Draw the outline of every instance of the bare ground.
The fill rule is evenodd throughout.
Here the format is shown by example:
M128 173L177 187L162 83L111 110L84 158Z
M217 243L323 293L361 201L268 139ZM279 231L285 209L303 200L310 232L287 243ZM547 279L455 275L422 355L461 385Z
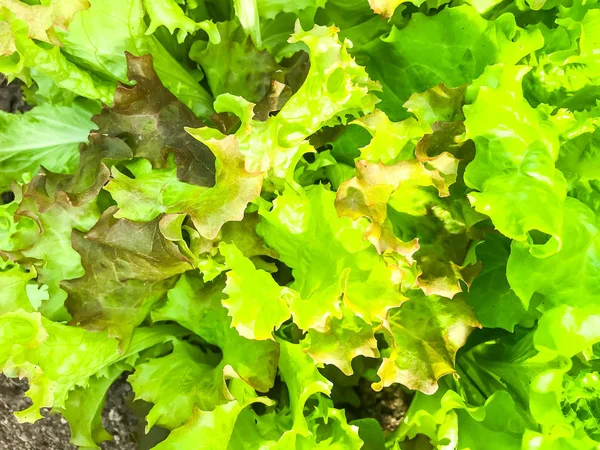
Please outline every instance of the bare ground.
M70 437L70 429L65 419L60 414L54 414L44 411L45 418L38 421L34 424L20 424L14 416L13 412L27 408L32 403L23 395L27 389L27 382L0 376L0 450L77 450L77 448L69 443ZM105 442L100 446L104 450L134 450L138 448L135 442L136 436L131 432L139 429L141 420L132 414L128 408L128 404L132 396L131 388L124 379L120 379L109 391L106 404L103 413L103 423L106 429L114 436L114 440Z

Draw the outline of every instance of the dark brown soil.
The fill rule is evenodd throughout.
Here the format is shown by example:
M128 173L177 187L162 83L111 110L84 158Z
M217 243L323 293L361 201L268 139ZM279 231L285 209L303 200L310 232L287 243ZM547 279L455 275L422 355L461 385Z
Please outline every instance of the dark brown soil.
M361 379L358 388L358 394L361 401L360 410L358 414L360 418L366 418L371 417L376 419L380 424L383 430L387 432L391 432L396 430L402 421L410 404L412 397L408 392L399 385L393 385L383 389L379 392L375 392L371 387L371 383L365 379Z
M21 85L17 79L12 84L7 84L6 80L3 75L0 74L0 110L8 112L23 112L32 108L23 100L21 92Z
M45 418L38 421L34 424L20 424L14 416L14 412L25 408L31 404L29 399L24 396L28 382L0 376L0 450L74 450L78 448L69 444L70 436L70 430L66 421L61 415L44 412ZM103 414L103 422L106 429L114 436L114 440L101 444L102 450L134 450L138 447L133 441L134 437L130 431L139 429L140 419L132 415L128 409L127 403L131 395L131 387L122 379L111 388Z

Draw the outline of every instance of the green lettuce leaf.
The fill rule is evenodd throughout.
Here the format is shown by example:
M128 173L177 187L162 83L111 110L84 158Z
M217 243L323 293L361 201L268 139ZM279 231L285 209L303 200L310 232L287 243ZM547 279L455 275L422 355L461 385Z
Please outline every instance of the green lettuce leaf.
M90 119L98 110L97 103L85 101L76 101L69 105L55 105L44 103L23 114L11 114L0 111L0 139L3 143L0 153L0 170L2 174L0 181L0 191L8 190L13 181L22 182L29 175L35 174L40 166L56 173L71 173L77 168L79 155L79 144L87 141L88 134L96 127Z
M67 32L59 33L63 52L87 68L92 70L100 76L110 80L119 80L127 83L127 65L125 55L126 51L138 54L134 50L142 45L146 28L143 21L144 13L141 1L135 0L116 1L112 0L94 0L87 11L76 16ZM105 32L110 23L110 33Z
M389 32L391 28L391 24L386 19L379 15L374 13L370 7L368 2L360 0L328 0L325 4L325 6L317 11L317 21L321 24L334 25L340 28L340 36L344 39L350 40L353 44L355 49L359 49L365 44Z
M294 344L280 340L281 354L279 366L281 376L287 388L278 405L260 416L250 410L244 411L235 426L230 447L242 449L265 448L277 450L290 449L360 449L363 443L358 434L357 427L348 424L344 412L333 408L330 400L324 397L330 395L332 383L319 373L311 358L303 352L302 345Z
M595 325L600 318L600 307L594 303L578 308L562 305L545 312L539 322L534 338L535 348L570 358L587 349L600 340L600 333Z
M95 78L112 80L110 84L114 92L114 81L127 82L127 65L125 51L139 56L151 54L154 66L162 83L199 117L209 117L212 113L212 96L198 83L200 76L168 52L155 35L148 33L150 29L144 21L145 12L143 0L94 0L90 8L75 17L67 32L60 33L60 39L63 45L62 51L80 64L98 74ZM165 3L152 1L148 12L153 14L156 19L152 25L156 25L158 20L172 25L170 14L165 15L163 10L159 12L152 8L166 8ZM189 30L189 25L178 21L178 27L184 27ZM206 26L210 31L212 26L203 23L199 29ZM105 103L112 104L112 93ZM215 32L211 31L211 36L216 39Z
M304 411L306 403L311 396L320 393L327 395L331 394L332 383L319 373L312 359L303 350L302 346L298 344L293 344L283 341L279 341L281 350L279 364L280 374L288 389L290 405L290 412L293 419L292 432L304 435L309 434L308 424L305 417Z
M280 287L273 279L271 275L263 270L257 270L251 260L243 255L241 251L233 244L220 243L219 248L220 253L224 256L226 265L230 269L227 273L227 282L223 292L228 296L222 302L232 320L232 325L244 338L257 340L274 339L273 331L278 329L290 316L289 304L293 302L298 293L286 287Z
M188 260L174 243L167 240L160 232L159 219L146 223L138 223L123 219L114 219L115 207L107 209L92 229L88 233L74 232L72 236L73 248L80 254L85 273L82 277L62 282L61 287L67 291L66 306L72 316L72 323L94 331L107 330L110 337L118 337L122 342L122 348L126 348L135 328L143 321L150 311L175 283L175 276L192 268Z
M225 297L223 293L225 282L223 275L206 285L200 276L191 272L187 272L177 282L174 288L168 292L168 300L166 304L151 314L154 321L172 320L177 322L195 333L211 344L219 347L223 353L223 358L221 364L223 376L227 378L240 378L257 390L265 392L273 386L279 355L279 344L270 340L261 341L245 339L231 325L231 319L227 314L227 309L220 304Z
M209 351L204 351L183 341L173 341L173 352L169 355L147 361L135 367L135 372L128 378L138 399L153 403L153 407L146 417L147 424L145 429L150 430L155 424L171 429L178 428L188 421L197 407L202 411L211 411L218 406L224 404L233 399L228 390L222 375L223 366L217 363L219 356Z
M431 126L437 122L449 122L464 121L464 115L462 109L465 100L466 84L454 88L450 88L441 83L422 93L417 92L412 94L410 98L404 103L404 107L415 116L418 120Z
M482 263L482 270L473 280L468 292L464 294L466 302L470 305L482 326L490 328L502 328L512 332L519 322L530 317L524 307L520 299L510 287L507 277L507 264L510 252L510 240L498 234L489 234L475 249L476 255Z
M128 142L119 138L133 133L132 153L149 158L155 165L166 168L151 170L145 161L133 161L129 167L140 179L133 180L113 169L113 180L107 187L120 207L117 217L147 221L155 219L162 211L171 214L189 214L198 232L206 239L213 240L226 222L242 220L244 211L248 203L257 197L262 186L263 174L246 171L244 156L240 152L236 136L232 135L225 137L217 130L200 128L186 131L183 127L186 121L192 125L204 125L166 91L162 91L167 104L158 98L145 95L146 90L129 89L123 86L118 92L123 98L122 104L100 116L98 120L104 128L114 126L116 121L122 129L116 138L118 146L129 148ZM148 88L158 81L147 58L130 58L132 73L149 83ZM133 186L142 194L143 201L136 203L128 190ZM139 114L139 108L158 116L157 122ZM215 179L213 183L212 161L216 157ZM174 161L166 156L174 152ZM210 188L204 186L213 184Z
M15 189L13 201L6 204L0 205L0 222L2 225L0 228L0 251L8 252L20 249L25 245L32 243L39 234L39 228L37 224L34 220L19 220L20 218L14 216L22 199L22 190ZM0 263L3 268L6 268L5 263ZM7 260L6 255L2 254L3 258Z
M425 91L441 82L452 89L481 76L486 66L501 63L514 64L543 45L543 38L538 30L527 31L516 26L514 15L506 14L493 21L486 20L471 6L463 5L444 9L437 14L430 16L420 13L413 14L406 27L400 29L394 26L388 36L375 40L356 50L363 57L368 57L367 69L372 78L381 82L383 87L382 101L379 107L395 121L406 116L402 107L412 93Z
M295 42L303 42L309 48L310 60L310 69L306 79L298 91L287 103L276 117L281 126L284 139L292 143L309 136L323 126L330 126L340 122L344 123L348 115L353 116L373 110L376 98L368 92L378 89L378 85L369 79L364 68L358 65L348 52L349 43L341 42L334 27L316 27L308 31L297 29L290 41Z
M201 186L212 186L214 182L214 165L215 157L207 147L187 133L184 127L200 127L204 125L191 111L163 86L152 64L152 58L148 56L138 57L127 54L128 76L131 81L135 81L135 86L131 87L122 84L116 89L113 106L105 109L93 119L100 129L110 137L122 139L131 149L133 156L146 158L156 167L161 168L167 166L167 154L172 153L175 158L178 179L183 182Z
M228 449L233 429L239 416L243 409L255 402L264 403L268 403L268 399L258 398L254 398L243 401L234 400L223 405L216 407L213 411L207 412L196 409L193 416L186 424L170 433L167 439L153 448L156 450L174 450L194 447L200 450L226 450Z
M555 252L560 248L562 214L566 188L564 176L554 167L558 156L558 137L553 125L527 103L522 94L521 81L528 68L521 66L498 65L488 68L483 74L467 91L467 100L471 104L464 107L466 136L475 142L476 158L467 166L464 177L466 185L479 191L468 194L470 201L478 212L488 215L492 220L496 229L508 237L530 245L539 255ZM551 237L546 243L538 244L531 237L531 232L541 232ZM493 116L486 114L491 106L497 111Z
M527 98L535 105L545 103L576 110L588 109L595 106L600 94L597 86L600 75L600 67L594 55L599 49L595 34L600 18L599 11L595 8L588 9L588 5L578 2L570 8L566 5L561 6L562 11L554 26L538 25L544 36L545 45L529 58L534 67L524 80L524 91ZM582 11L576 14L573 10L581 7Z
M561 250L543 259L530 253L527 245L513 240L507 267L507 277L511 287L519 297L525 306L529 305L532 297L536 292L542 295L545 308L559 305L580 306L598 303L595 292L598 276L599 229L597 216L586 206L575 199L568 197L564 204L564 217Z
M390 249L410 258L418 248L417 241L405 242L393 235L393 227L387 216L388 203L396 190L409 190L413 187L418 188L425 186L432 186L436 188L441 196L448 196L448 186L456 179L457 162L450 154L444 154L426 161L426 165L416 159L401 161L393 165L376 164L361 160L356 162L356 177L344 182L338 190L336 198L336 210L340 216L346 216L355 220L364 217L369 217L370 221L366 236L380 253Z
M66 30L76 14L89 8L91 3L87 0L72 0L62 1L52 0L39 4L29 4L15 0L3 0L0 7L5 8L13 14L16 18L27 22L30 30L29 33L30 38L41 41L58 45L61 43L57 40L56 34L58 30Z
M66 293L60 286L60 281L81 277L84 273L79 254L71 247L71 235L73 231L87 232L93 227L100 215L99 208L93 200L108 177L106 167L99 170L93 179L93 184L79 195L71 195L60 189L60 183L71 179L60 174L56 179L53 175L44 170L23 188L22 199L15 213L15 221L26 229L30 229L34 223L38 229L37 234L17 232L13 237L13 241L6 250L8 258L25 265L34 267L38 275L37 280L41 283L48 285L49 300L43 303L40 310L48 318L63 320L70 318L64 307Z
M174 336L181 335L181 328L170 326L137 329L126 352L122 353L118 352L118 341L107 337L106 333L95 333L43 319L39 313L28 313L21 310L0 315L0 324L3 350L0 354L0 363L3 373L10 377L27 377L30 387L27 396L34 402L30 407L16 414L21 421L33 422L42 417L39 409L45 407L65 408L69 391L78 386L86 386L90 377L114 363L135 356L140 351L166 341L172 340Z
M181 44L189 34L195 34L196 31L201 30L206 32L210 40L216 43L220 42L220 35L216 25L210 20L196 22L186 15L178 4L173 0L160 1L152 0L144 0L143 4L150 18L150 23L146 32L147 35L151 35L161 26L166 27L172 35L178 28L177 39Z
M110 366L99 374L90 377L86 387L77 387L70 391L64 407L55 409L68 421L71 431L71 443L80 447L98 449L101 442L113 439L112 435L106 431L102 423L102 410L106 400L108 389L122 373L131 367L123 361Z
M30 32L27 22L16 18L10 11L1 14L5 17L0 17L8 22L17 52L18 62L12 66L1 60L0 65L3 71L13 78L18 77L30 83L30 69L34 69L50 79L61 88L71 91L78 95L107 103L111 103L114 90L114 84L106 80L96 78L68 59L61 51L59 47L39 45L30 38ZM14 58L14 54L8 58Z
M341 319L332 318L329 331L321 332L311 329L307 332L307 336L302 342L306 351L317 364L331 364L337 366L345 375L352 375L353 371L351 362L354 358L360 355L367 357L379 358L379 354L373 328L358 317L346 311Z
M447 388L429 396L418 392L398 433L402 437L413 439L419 434L427 436L432 444L437 447L450 446L457 449L465 450L469 449L473 450L486 448L501 450L517 450L521 449L522 436L525 431L526 423L519 415L518 407L515 402L507 392L501 390L493 394L481 405L470 405L455 391Z
M409 118L399 122L392 122L385 113L380 110L375 110L374 112L351 123L363 127L373 136L368 145L360 148L360 154L362 159L376 163L390 164L398 161L412 159L416 142L424 135L427 130L424 126L413 118Z
M23 100L34 108L26 113L0 116L0 303L0 369L6 376L28 378L32 405L17 416L34 422L46 407L68 419L74 445L94 450L111 437L102 424L102 409L111 384L127 371L137 400L147 403L146 432L168 433L155 449L291 450L451 450L597 450L600 445L600 336L598 219L600 215L598 1L528 0L325 0L0 0L0 82L21 79Z
M406 243L415 239L418 243L418 250L412 255L416 263L409 267L404 266L405 282L414 287L418 287L427 294L439 295L450 298L464 290L464 284L468 287L479 270L480 264L468 260L469 250L472 244L481 238L481 233L476 227L483 217L470 208L467 200L459 196L439 197L439 192L431 188L421 188L409 182L394 191L389 201L388 215L394 235Z
M418 390L426 394L432 394L438 390L437 380L444 375L455 372L455 361L456 353L465 343L472 330L480 326L470 308L459 297L451 300L435 296L426 296L417 292L401 307L391 311L383 329L384 335L390 346L390 351L385 357L377 373L381 380L373 384L373 389L380 390L394 383L400 383L411 389Z
M354 222L347 218L337 216L334 204L335 194L321 186L311 186L299 194L289 188L275 200L272 211L260 210L261 218L257 231L263 238L268 246L276 250L283 262L291 268L294 281L290 286L301 295L291 306L294 321L303 331L311 328L321 331L328 331L330 318L342 318L342 293L344 305L368 323L374 320L384 320L387 310L400 304L405 300L394 280L394 274L370 244L362 239L366 224L361 221Z
M336 409L328 407L326 413L324 414L315 408L308 419L311 423L312 433L307 437L296 434L286 433L274 448L278 450L282 450L288 448L328 450L326 449L343 450L360 450L363 446L363 442L359 435L358 428L354 425L349 425L343 410Z
M258 49L250 39L245 35L236 22L225 22L219 24L218 28L221 36L220 42L208 42L200 40L195 41L190 50L190 58L198 63L204 72L214 97L226 93L240 96L252 102L257 103L266 95L275 72L280 68L273 56L267 51Z
M257 0L258 13L260 17L268 19L274 19L278 15L282 13L291 13L300 18L303 23L315 15L317 8L321 8L326 4L326 0L301 0L297 2L290 3L283 0Z
M34 309L27 294L27 287L30 280L36 277L35 269L28 272L21 269L18 265L13 265L4 270L0 271L0 313L12 312L21 309L31 313Z
M144 158L139 159L125 164L125 168L134 176L130 177L124 173L120 172L116 166L111 169L111 179L104 189L109 192L120 209L115 213L115 217L141 222L150 221L167 212L167 208L160 200L161 193L165 186L177 180L176 167L164 169L153 169L150 161Z
M214 107L219 113L232 112L241 119L242 124L235 134L237 146L246 159L245 166L248 171L254 173L266 172L268 176L265 188L271 191L284 188L286 184L293 184L293 174L295 166L302 155L313 150L306 139L324 126L332 126L345 123L352 117L372 111L376 100L371 91L377 89L377 84L369 80L364 68L358 65L348 52L348 44L340 42L335 27L316 26L307 32L298 27L289 41L305 43L308 48L311 60L306 79L275 116L271 116L264 122L252 120L255 106L244 99L223 94L217 100ZM222 141L230 139L212 130L195 130L194 134L204 141L217 138Z

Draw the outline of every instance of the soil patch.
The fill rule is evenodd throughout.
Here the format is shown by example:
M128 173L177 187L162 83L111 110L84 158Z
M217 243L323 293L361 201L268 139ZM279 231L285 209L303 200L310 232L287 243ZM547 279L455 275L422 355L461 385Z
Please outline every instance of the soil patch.
M77 447L70 444L70 429L68 423L61 415L43 411L44 418L33 424L20 424L12 413L26 408L31 404L30 400L24 396L28 386L26 381L0 376L0 450L77 450ZM128 408L128 399L132 396L131 388L125 379L121 379L110 388L103 414L103 423L106 429L114 436L114 440L101 444L102 450L133 450L137 448L132 430L137 430L143 420L131 414Z
M365 379L361 379L357 391L358 395L361 400L360 410L355 412L358 418L375 418L380 424L384 431L391 432L396 430L404 418L412 399L412 395L399 385L395 385L385 388L378 392L374 391L371 387L371 383Z
M17 79L8 85L4 76L0 74L0 110L8 112L22 112L32 109L23 99L21 88L21 84Z

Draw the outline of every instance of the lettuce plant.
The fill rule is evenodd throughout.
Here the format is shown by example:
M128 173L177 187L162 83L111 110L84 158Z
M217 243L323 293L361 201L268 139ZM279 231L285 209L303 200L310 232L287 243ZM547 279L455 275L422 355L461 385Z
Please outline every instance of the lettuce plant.
M294 0L0 0L0 71L10 80L20 79L31 110L22 114L0 113L0 187L9 201L0 206L0 367L6 376L28 378L31 406L16 415L23 422L36 422L43 407L62 414L70 423L73 445L92 450L109 438L100 415L108 387L125 372L137 398L150 404L145 428L162 427L169 433L155 450L414 449L589 450L600 449L600 3L594 0ZM374 418L363 417L365 397L394 388L413 400L397 428L383 430ZM370 387L357 397L357 385Z

